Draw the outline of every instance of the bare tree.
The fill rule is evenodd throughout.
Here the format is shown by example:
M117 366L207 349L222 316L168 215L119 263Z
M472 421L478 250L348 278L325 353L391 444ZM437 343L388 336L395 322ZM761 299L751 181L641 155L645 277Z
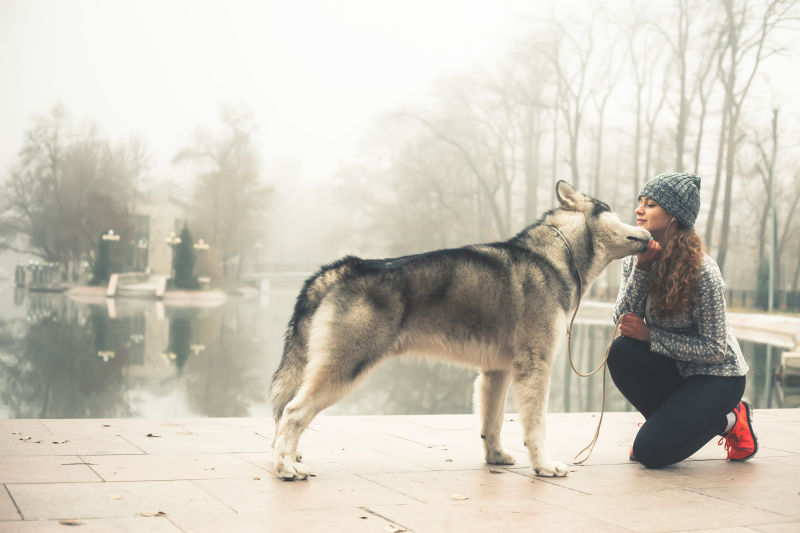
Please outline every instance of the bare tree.
M123 237L116 247L117 254L123 255L128 242L129 220L128 208L133 204L137 189L149 165L149 159L143 144L137 140L114 147L108 140L101 138L95 125L90 125L80 131L75 130L64 107L56 104L48 116L35 119L33 127L26 132L24 144L3 188L0 222L0 247L37 256L47 262L58 263L66 274L74 272L83 260L93 264L99 236L111 229Z
M660 38L657 34L643 30L647 27L645 15L637 10L637 6L633 5L633 18L625 30L628 37L628 48L635 93L633 148L632 160L633 164L632 175L632 198L636 198L643 182L647 179L648 168L646 160L643 174L641 165L642 159L642 149L645 126L657 118L657 113L650 112L650 103L652 96L653 77L656 69L652 68L662 55L659 48ZM645 102L645 93L650 96ZM660 111L660 104L656 109Z
M480 193L477 199L479 216L483 209L487 209L495 229L487 238L508 238L512 230L511 220L512 210L512 188L516 177L517 159L516 150L517 142L513 134L515 126L510 96L490 83L479 85L472 83L462 83L461 87L447 92L445 114L437 119L428 118L418 113L405 114L426 128L438 141L454 150L469 171ZM493 87L488 92L485 87Z
M198 168L194 189L193 233L209 242L211 255L216 259L227 279L237 279L246 257L261 238L266 226L265 220L271 189L263 183L260 177L260 166L253 143L253 136L256 128L252 113L226 105L221 112L222 132L216 136L206 131L198 130L192 145L180 151L173 160L174 165L189 161Z
M699 99L700 107L699 114L697 118L697 134L694 148L693 173L698 174L705 130L705 123L708 111L708 105L714 85L718 80L714 67L720 54L722 39L722 31L712 31L711 46L706 42L702 43L701 50L704 55L701 59L694 77L694 83L690 99L692 103Z
M514 63L519 65L519 71L512 95L520 109L520 118L519 123L521 148L523 153L523 172L525 179L525 223L530 223L538 215L539 191L540 186L542 141L546 127L546 113L550 105L547 101L546 94L548 84L552 83L552 72L542 58L538 50L538 42L524 42L513 55Z
M564 119L569 141L569 154L568 159L570 167L572 184L576 187L580 188L579 145L586 106L592 93L589 78L592 55L595 51L594 32L596 14L593 12L587 26L578 25L567 28L557 20L550 21L556 32L549 46L543 47L543 51L558 79L558 91L557 106Z
M684 148L690 108L690 102L688 92L688 68L690 49L689 45L690 37L690 17L689 0L675 0L677 9L676 24L674 31L668 31L657 21L653 25L670 47L676 65L679 87L677 92L678 102L677 109L674 109L677 121L675 139L675 171L683 171Z
M622 70L625 64L627 54L619 54L615 40L606 51L605 57L599 64L604 65L594 85L597 89L591 93L593 103L597 116L597 124L595 130L595 154L590 193L594 195L600 195L601 172L603 155L603 142L605 134L605 122L606 110L611 97L617 87Z
M728 57L728 62L720 62L726 94L724 114L729 117L724 140L726 144L725 185L722 226L717 261L719 267L723 271L728 250L728 245L736 152L741 139L738 127L744 103L756 74L763 60L776 53L777 49L769 49L767 39L776 26L784 20L796 2L792 1L771 0L760 17L757 28L751 28L748 22L754 18L750 4L745 2L740 5L734 5L734 0L722 0L726 16L725 21Z

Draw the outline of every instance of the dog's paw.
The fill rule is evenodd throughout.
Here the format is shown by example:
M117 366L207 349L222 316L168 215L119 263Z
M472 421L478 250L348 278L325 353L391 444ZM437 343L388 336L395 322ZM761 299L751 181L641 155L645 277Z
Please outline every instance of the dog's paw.
M543 477L563 477L567 475L568 471L568 465L555 461L547 461L534 466L534 471L536 475Z
M486 460L487 464L498 465L511 465L515 464L515 459L512 455L507 453L501 449L495 450L490 450L486 452Z
M276 473L279 478L287 481L298 480L303 480L307 479L310 473L309 469L304 465L298 462L292 463L280 463L276 465Z

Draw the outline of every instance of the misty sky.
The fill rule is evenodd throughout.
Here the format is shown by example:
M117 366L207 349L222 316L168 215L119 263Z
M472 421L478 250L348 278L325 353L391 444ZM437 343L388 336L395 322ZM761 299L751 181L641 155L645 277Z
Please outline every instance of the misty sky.
M152 174L155 180L170 179L185 182L188 168L171 166L170 159L188 142L196 126L216 124L221 103L243 104L252 110L261 126L259 140L267 180L313 182L331 175L339 160L346 160L373 116L427 92L438 77L478 68L503 55L517 28L523 2L431 1L376 2L369 0L323 1L218 2L202 1L84 1L0 0L0 118L0 169L5 173L20 147L32 115L45 115L57 101L63 103L75 121L95 120L103 135L119 141L136 134L145 139L155 164Z

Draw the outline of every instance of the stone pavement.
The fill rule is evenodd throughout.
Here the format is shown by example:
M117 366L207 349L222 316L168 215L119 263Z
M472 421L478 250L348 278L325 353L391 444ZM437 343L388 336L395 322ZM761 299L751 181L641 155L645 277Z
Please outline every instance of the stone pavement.
M506 448L517 458L517 466L502 468L483 464L478 418L471 415L318 417L301 440L301 449L314 476L303 482L282 482L273 475L268 452L273 431L270 420L255 418L209 419L0 420L0 532L82 531L213 532L281 531L370 532L460 532L514 530L619 532L637 531L800 532L800 409L756 410L754 422L762 445L756 458L746 463L726 463L723 448L711 442L688 461L660 470L648 470L626 458L640 419L635 413L607 413L597 447L587 466L574 466L566 478L537 478L531 474L516 415L507 415L504 430ZM568 462L593 434L597 416L590 413L548 414L548 438L553 458Z

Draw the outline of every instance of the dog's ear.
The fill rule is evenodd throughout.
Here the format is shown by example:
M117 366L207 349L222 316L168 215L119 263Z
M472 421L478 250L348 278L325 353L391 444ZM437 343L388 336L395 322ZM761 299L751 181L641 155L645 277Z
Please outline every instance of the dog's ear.
M556 195L562 208L569 210L577 210L580 202L581 194L573 188L570 184L563 180L559 180L556 185Z

